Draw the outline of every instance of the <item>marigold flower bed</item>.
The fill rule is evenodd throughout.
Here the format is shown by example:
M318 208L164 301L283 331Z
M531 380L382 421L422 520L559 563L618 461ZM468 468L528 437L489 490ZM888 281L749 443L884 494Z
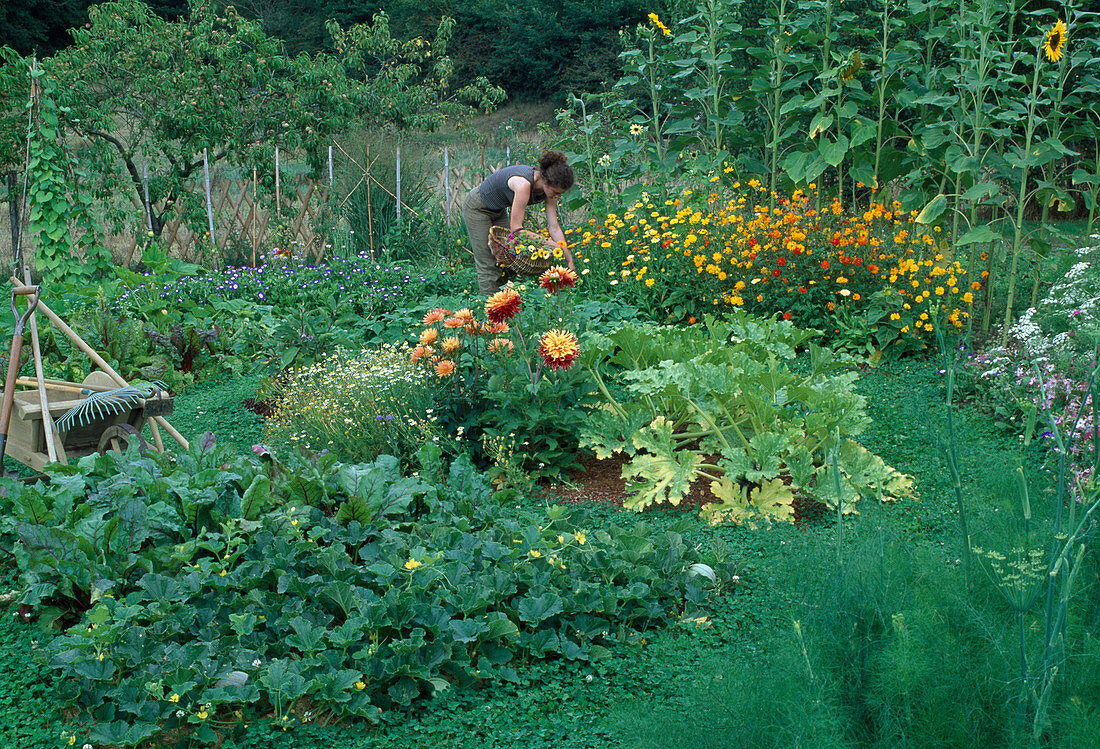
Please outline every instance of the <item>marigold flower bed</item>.
M800 324L835 330L855 316L872 315L873 321L893 330L897 337L920 337L932 331L932 317L938 314L952 326L961 327L982 284L970 280L962 263L949 257L941 227L916 224L917 211L902 212L900 203L872 202L864 211L854 210L818 194L815 187L770 201L764 187L753 179L746 194L738 182L732 194L686 190L661 205L639 200L621 214L610 213L603 221L591 220L577 241L578 253L591 272L608 278L610 285L639 284L664 301L689 283L699 305L742 307L760 316L779 315Z

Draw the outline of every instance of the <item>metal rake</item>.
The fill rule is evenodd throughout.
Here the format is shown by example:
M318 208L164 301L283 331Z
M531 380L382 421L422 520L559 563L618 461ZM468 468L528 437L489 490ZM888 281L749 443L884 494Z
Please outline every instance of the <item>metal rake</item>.
M78 426L82 426L93 421L120 414L143 404L145 399L151 397L156 391L167 391L167 385L159 381L135 386L131 385L107 391L90 391L87 397L60 417L55 424L58 431L63 432L71 429L74 423Z

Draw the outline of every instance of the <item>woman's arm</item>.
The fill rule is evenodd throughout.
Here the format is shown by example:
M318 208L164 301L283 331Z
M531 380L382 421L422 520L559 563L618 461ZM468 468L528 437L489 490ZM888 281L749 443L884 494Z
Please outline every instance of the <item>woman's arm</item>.
M545 206L548 229L551 237L557 245L563 249L568 266L570 269L575 271L575 265L573 257L567 245L564 234L560 226L557 213L558 201L558 196L548 197Z
M532 186L531 182L520 176L513 176L508 181L508 187L512 190L514 195L510 213L510 231L515 232L522 228L525 215L525 210L530 200Z

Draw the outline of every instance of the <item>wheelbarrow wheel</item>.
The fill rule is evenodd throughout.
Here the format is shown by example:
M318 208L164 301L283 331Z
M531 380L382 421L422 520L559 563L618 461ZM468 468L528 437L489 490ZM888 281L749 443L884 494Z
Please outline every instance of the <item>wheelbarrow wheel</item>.
M103 432L98 445L98 452L102 454L112 450L124 452L133 444L138 445L139 451L143 454L147 452L150 446L137 429L132 425L123 423L110 426Z

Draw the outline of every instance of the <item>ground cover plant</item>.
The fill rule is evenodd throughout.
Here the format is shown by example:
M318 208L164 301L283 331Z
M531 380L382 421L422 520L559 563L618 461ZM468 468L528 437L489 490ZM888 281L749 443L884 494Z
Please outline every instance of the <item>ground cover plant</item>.
M653 536L643 525L628 529L597 522L582 510L528 510L507 505L465 460L444 466L428 444L418 477L401 477L394 457L348 467L332 457L282 464L264 448L249 456L226 454L207 437L189 452L172 457L102 456L51 470L51 484L23 487L7 481L3 531L27 585L18 602L43 623L54 623L58 634L43 642L44 658L64 676L58 700L82 716L70 731L95 743L133 745L155 736L192 736L203 744L252 720L269 719L276 727L359 716L375 722L383 711L406 707L423 695L500 678L517 680L516 666L533 658L599 659L611 645L674 615L696 617L709 587L730 574L712 558L710 566L673 531Z

